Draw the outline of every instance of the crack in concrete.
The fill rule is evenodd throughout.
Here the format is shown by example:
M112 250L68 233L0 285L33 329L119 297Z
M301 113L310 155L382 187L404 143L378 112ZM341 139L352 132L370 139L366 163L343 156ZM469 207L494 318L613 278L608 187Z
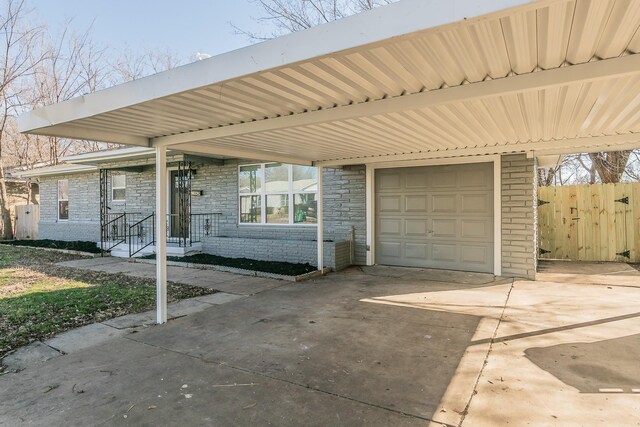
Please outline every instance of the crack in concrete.
M470 396L464 409L461 414L461 418L457 427L462 427L471 405L474 396L478 393L477 389L484 371L488 363L488 360L493 348L493 345L498 341L496 340L499 328L503 320L508 303L516 281L512 279L510 288L509 289L496 326L489 343L489 347L483 361L483 363L476 380Z
M431 422L438 422L431 418L405 412L368 402L322 389L312 387L292 381L276 377L260 372L254 371L250 369L232 365L222 362L209 361L205 360L201 357L192 355L179 351L158 345L140 341L129 336L125 336L124 338L140 344L170 352L194 359L206 364L213 364L218 366L225 367L241 372L255 375L309 390L354 402L368 406L398 414L404 416ZM453 425L439 422L444 427L457 427Z

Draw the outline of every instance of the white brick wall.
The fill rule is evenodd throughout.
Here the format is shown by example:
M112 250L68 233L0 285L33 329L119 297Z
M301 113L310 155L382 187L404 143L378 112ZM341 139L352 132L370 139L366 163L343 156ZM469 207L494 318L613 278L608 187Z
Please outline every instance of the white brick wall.
M40 181L40 209L39 238L70 241L81 240L95 241L99 240L99 178L97 173L89 173L87 174L74 174L51 177L43 177ZM57 195L57 183L59 179L69 179L69 220L63 221L58 220Z
M317 267L317 241L255 238L227 237L209 237L202 240L203 252L225 257L238 258L248 258L267 261L283 261L297 263L307 263ZM350 243L346 241L339 242L324 242L324 265L337 271L347 267L351 264L351 256Z
M197 172L192 182L192 190L203 190L203 196L192 197L192 213L221 212L220 234L227 237L299 241L308 242L305 246L306 259L316 259L310 253L315 253L315 241L318 232L316 226L284 226L238 225L238 161L232 160L222 165L193 165ZM99 240L99 173L93 173L41 178L41 210L40 237L61 240ZM341 169L326 169L324 176L325 239L339 241L350 240L353 226L355 238L355 264L366 264L365 166L354 166ZM111 213L136 212L146 216L155 210L155 166L149 165L143 167L142 172L114 172L109 175L126 173L126 202L110 202ZM57 220L57 179L69 179L69 196L70 220L63 222ZM250 247L235 256L252 257ZM111 196L111 179L109 179L109 199ZM120 166L130 166L124 163Z
M502 261L502 274L506 276L524 277L534 279L537 261L536 250L536 172L534 160L528 158L524 155L508 155L502 157Z
M536 266L536 185L535 163L524 155L502 156L502 239L503 275L534 278ZM282 226L238 225L237 161L229 161L224 165L195 165L197 172L192 182L193 190L203 190L203 196L192 198L192 209L193 213L222 212L220 230L222 236L244 239L258 238L267 241L280 240L304 242L304 259L315 260L315 226ZM64 240L99 240L99 177L97 173L43 177L40 182L40 201L41 207L40 238ZM337 241L350 240L353 227L355 264L366 264L366 222L365 169L362 165L335 169L326 169L324 174L325 202L325 239ZM127 199L125 203L111 203L112 212L139 212L143 214L151 213L155 208L155 167L151 165L144 167L142 172L127 172ZM57 179L68 179L70 188L69 207L69 221L57 221ZM234 251L234 256L251 256L251 249L245 246ZM271 250L279 251L272 243Z

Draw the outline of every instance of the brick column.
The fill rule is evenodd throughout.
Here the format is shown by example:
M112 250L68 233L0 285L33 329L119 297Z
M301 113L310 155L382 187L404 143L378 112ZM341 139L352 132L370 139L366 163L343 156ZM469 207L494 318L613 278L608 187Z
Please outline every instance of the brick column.
M537 265L536 242L536 171L534 159L529 159L523 154L502 156L502 172L501 176L502 202L502 275L507 276L521 277L534 279Z

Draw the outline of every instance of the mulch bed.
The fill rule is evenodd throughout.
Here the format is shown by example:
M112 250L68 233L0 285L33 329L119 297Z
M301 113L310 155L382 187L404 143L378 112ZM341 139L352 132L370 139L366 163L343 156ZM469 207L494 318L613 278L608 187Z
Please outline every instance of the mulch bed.
M45 239L40 240L0 240L0 244L19 246L42 248L46 248L70 250L85 252L96 254L101 252L100 248L98 248L96 243L91 241L64 241Z
M170 261L175 261L179 262L230 267L247 270L264 272L289 276L296 276L305 274L317 270L317 268L308 264L299 264L286 262L266 261L262 261L245 258L230 258L207 254L196 254L182 257L166 257ZM155 259L155 253L142 258L149 259Z

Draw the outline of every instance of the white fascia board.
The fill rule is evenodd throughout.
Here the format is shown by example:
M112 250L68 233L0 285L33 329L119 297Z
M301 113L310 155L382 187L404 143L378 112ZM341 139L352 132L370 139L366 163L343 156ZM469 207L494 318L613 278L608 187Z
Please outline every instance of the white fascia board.
M20 172L14 175L24 178L29 178L47 176L72 174L79 173L94 172L98 170L96 166L82 165L78 165L70 164L70 165L47 167L38 169L34 169Z
M141 147L129 147L125 148L112 150L106 150L80 154L73 155L62 157L61 160L68 163L80 163L88 161L93 161L110 160L128 158L132 156L155 156L155 151L153 148Z
M155 148L137 147L129 147L124 149L108 150L81 154L64 157L60 159L70 164L95 165L99 165L105 163L121 161L129 161L149 159L155 158ZM173 161L175 156L180 156L183 152L174 150L167 150L167 158Z
M563 140L544 146L538 146L527 153L528 157L533 158L538 158L544 156L584 153L635 150L640 149L640 133L625 134L606 136L587 137Z
M57 111L56 115L62 115L71 116L77 113L84 111L82 106L76 106L77 100L81 100L82 96L74 99L35 110L24 114L18 117L18 124L20 132L48 136L73 139L97 141L102 142L147 147L150 145L149 138L141 136L132 135L109 131L100 130L68 125L63 122L51 124L51 120L48 115L51 110L50 107ZM42 121L51 125L56 125L52 128L48 127L41 127L37 129L27 130L20 130L20 124L21 118L30 115L35 118L38 123Z
M499 17L569 0L540 0L532 3L527 0L403 0L395 3L302 31L212 57L157 74L25 113L18 118L19 132L32 133L40 129L42 134L49 134L45 128L119 109L171 95L188 91L283 66L344 51L425 30L440 30L451 26L466 25L474 21ZM120 143L134 145L145 145L142 138Z
M332 167L359 164L372 164L382 162L433 159L448 159L458 157L489 155L496 155L516 153L528 153L529 158L540 155L563 154L640 149L640 133L618 135L573 138L561 140L542 141L469 148L465 148L439 151L410 153L395 155L365 157L317 162L313 164L328 167Z

